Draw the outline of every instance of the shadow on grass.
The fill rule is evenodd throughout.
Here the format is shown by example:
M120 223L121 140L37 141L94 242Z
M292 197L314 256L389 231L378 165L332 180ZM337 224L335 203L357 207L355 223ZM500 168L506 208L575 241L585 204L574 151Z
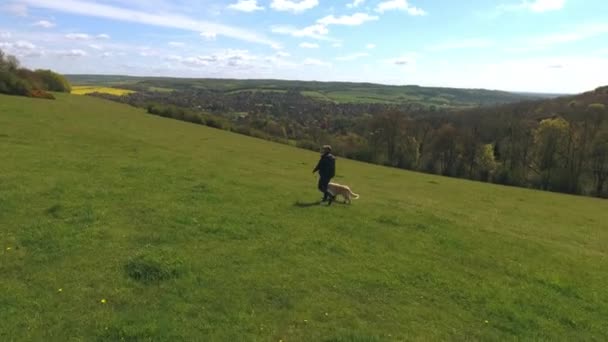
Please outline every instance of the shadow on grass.
M319 201L309 202L304 202L297 200L294 204L295 207L305 208L309 207L318 206L323 202Z
M308 202L304 202L297 200L294 204L295 207L304 208L319 206L323 204L323 202L321 201ZM341 201L333 201L331 205L333 205L337 204L338 205L346 205L348 204ZM326 206L330 206L330 205L326 205Z

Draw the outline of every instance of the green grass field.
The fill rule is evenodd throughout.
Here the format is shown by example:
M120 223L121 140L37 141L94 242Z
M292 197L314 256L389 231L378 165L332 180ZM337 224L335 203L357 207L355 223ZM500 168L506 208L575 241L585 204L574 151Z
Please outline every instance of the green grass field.
M312 203L320 198L311 170L319 155L286 146L146 114L141 110L92 97L57 94L57 101L0 96L0 341L294 341L529 340L608 341L608 202L590 198L567 196L451 179L339 160L337 181L349 185L362 197L351 205L320 206Z

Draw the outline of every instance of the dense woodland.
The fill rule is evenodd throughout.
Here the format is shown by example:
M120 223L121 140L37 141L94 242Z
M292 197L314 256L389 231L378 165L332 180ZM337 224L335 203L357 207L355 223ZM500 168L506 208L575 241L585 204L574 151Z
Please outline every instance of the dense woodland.
M226 93L203 90L174 91L170 93L140 92L124 97L99 95L148 109L149 113L207 125L315 150L322 144L331 143L338 155L358 160L406 169L489 182L560 192L608 197L608 86L581 95L462 110L456 109L375 103L337 103L317 100L304 96L296 88L285 93L252 91L248 92Z
M0 93L14 95L42 98L53 99L53 95L48 91L61 92L70 92L70 84L65 77L49 70L37 70L33 71L26 68L21 67L19 61L15 56L7 55L0 49Z

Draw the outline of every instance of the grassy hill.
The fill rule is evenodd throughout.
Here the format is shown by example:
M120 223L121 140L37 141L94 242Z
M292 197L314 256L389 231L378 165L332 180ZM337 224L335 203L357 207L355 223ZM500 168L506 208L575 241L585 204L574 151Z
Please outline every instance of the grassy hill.
M58 94L55 102L0 95L0 340L94 340L317 341L478 340L607 340L608 307L608 213L606 201L489 185L396 170L339 159L337 181L348 184L362 197L351 205L319 206L312 170L317 154L191 124L147 115L141 110L91 97Z
M515 93L481 89L468 89L429 87L422 87L413 85L397 86L368 83L331 82L277 80L200 79L148 77L115 76L109 75L68 75L70 82L77 85L125 87L140 91L153 91L190 90L194 89L215 91L227 94L233 94L239 92L285 92L296 88L303 95L321 102L328 101L336 103L382 103L395 105L413 103L429 106L470 107L482 105L491 105L516 102L527 100L551 97L554 95L543 94Z

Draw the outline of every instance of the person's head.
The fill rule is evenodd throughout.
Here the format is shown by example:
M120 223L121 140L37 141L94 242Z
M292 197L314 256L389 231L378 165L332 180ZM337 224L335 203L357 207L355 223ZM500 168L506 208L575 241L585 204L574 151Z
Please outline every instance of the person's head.
M321 154L324 154L329 153L333 150L332 149L330 145L324 145L321 149Z

